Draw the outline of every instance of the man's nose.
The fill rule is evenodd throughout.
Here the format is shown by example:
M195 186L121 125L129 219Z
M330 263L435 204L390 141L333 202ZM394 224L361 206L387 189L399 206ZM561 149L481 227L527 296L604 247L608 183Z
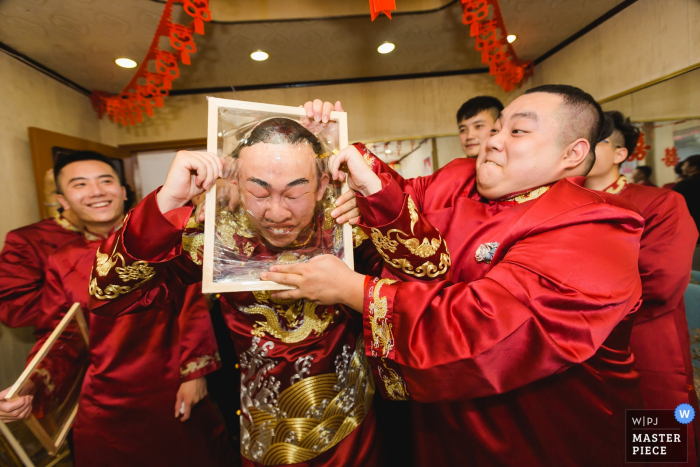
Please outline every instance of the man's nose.
M283 203L279 200L273 198L270 202L270 204L265 214L266 218L274 223L278 223L283 222L289 219L291 215L291 213Z
M96 196L101 196L105 194L105 192L104 188L100 182L98 181L95 182L93 182L89 183L89 196L95 197Z

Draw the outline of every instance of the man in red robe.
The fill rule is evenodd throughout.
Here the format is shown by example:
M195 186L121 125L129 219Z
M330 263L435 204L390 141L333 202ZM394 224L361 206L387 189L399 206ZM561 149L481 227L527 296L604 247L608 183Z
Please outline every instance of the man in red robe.
M205 375L221 367L207 306L197 287L193 286L173 294L173 306L182 313L171 314L153 310L140 316L126 316L115 319L87 315L90 334L90 361L81 391L78 413L73 427L74 457L77 466L162 466L229 465L232 461L226 433L213 405L206 395ZM74 153L56 167L57 180L63 196L59 198L65 209L74 212L85 227L84 235L65 245L49 256L37 333L40 337L30 357L37 351L74 302L78 302L87 310L91 269L97 253L99 269L107 264L116 267L127 280L142 282L152 277L153 270L143 265L127 266L117 258L101 257L97 250L109 233L122 225L125 191L107 158L93 153ZM71 361L48 361L36 382L38 395L45 397L60 393L62 384L66 383Z
M416 465L620 466L624 464L625 408L644 408L629 346L633 315L639 305L641 286L637 264L644 219L613 196L585 189L583 177L595 162L594 148L602 131L603 111L590 95L566 85L535 87L511 103L500 115L485 151L476 161L460 158L429 177L406 181L388 175L378 162L370 172L356 147L340 153L333 163L333 174L342 162L348 166L362 216L360 224L385 259L382 277L365 277L349 270L332 257L320 257L299 265L276 266L262 277L298 288L273 294L277 299L304 297L320 304L333 300L364 311L365 346L379 388L387 398L412 400Z
M642 236L639 257L639 267L642 283L642 305L636 314L630 344L635 359L634 368L640 375L640 384L646 409L673 409L682 403L691 404L698 411L690 350L690 340L685 311L684 293L689 281L693 252L699 235L682 196L670 190L629 183L619 168L636 146L639 132L619 111L605 112L613 126L612 133L596 145L596 162L586 179L586 188L616 195L637 208L645 220L645 228ZM694 442L690 444L689 465L697 465ZM694 439L693 426L689 426L689 439Z
M375 386L364 356L363 331L360 316L332 303L322 307L305 300L276 300L269 291L221 293L220 304L238 353L241 372L241 450L244 465L355 466L386 466L380 456L372 402ZM227 260L238 261L265 255L283 262L304 260L304 256L322 251L333 255L337 245L338 222L349 215L341 206L333 210L325 196L329 180L320 140L297 122L284 118L267 120L255 126L233 153L236 175L232 179L245 209L232 209L233 202L222 205L216 226L217 248L223 249ZM91 283L90 311L106 320L124 315L137 319L154 310L173 312L171 294L184 284L201 280L203 229L191 215L194 207L189 202L226 174L222 161L213 154L182 151L175 158L163 187L149 195L131 212L123 227L100 248ZM116 258L127 267L139 265L153 272L147 280L137 282L124 280L108 258ZM375 259L378 253L364 235L357 235L355 256L364 263L379 264L359 257L365 250ZM226 261L213 265L222 277L234 272L225 270Z
M35 326L37 317L40 313L40 302L41 292L44 282L44 266L49 255L59 247L75 239L80 236L79 221L71 211L65 211L30 225L11 231L7 234L4 246L0 256L0 322L9 327Z

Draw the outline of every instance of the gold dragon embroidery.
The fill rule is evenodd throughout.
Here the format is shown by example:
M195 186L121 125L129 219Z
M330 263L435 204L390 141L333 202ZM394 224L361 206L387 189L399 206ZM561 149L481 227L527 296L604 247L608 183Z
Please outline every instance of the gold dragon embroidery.
M128 293L138 288L155 276L155 269L149 265L147 261L136 261L130 265L126 265L126 262L122 254L116 252L117 247L120 243L120 237L115 238L115 245L111 255L104 254L98 249L96 253L96 263L89 286L89 294L99 299L113 299L122 294ZM113 267L119 278L124 282L135 281L140 281L131 286L110 284L103 290L97 285L97 280L94 276L95 270L100 277L104 277L108 275ZM121 260L121 266L114 266Z
M384 358L382 358L383 369L380 365L378 368L378 372L380 377L384 383L387 395L392 400L408 400L410 396L405 380L393 369L387 366Z
M388 322L387 318L388 308L387 298L384 296L380 296L380 289L385 284L391 284L397 282L389 279L380 279L374 288L372 300L369 305L369 316L372 334L372 356L378 356L374 350L381 348L381 357L387 357L394 346L394 339L392 329L392 324Z
M256 322L251 333L254 336L263 337L267 334L279 339L285 343L297 343L303 341L313 332L320 337L325 331L329 324L333 322L333 309L328 310L319 318L316 312L317 305L309 301L288 299L284 300L271 299L270 291L253 292L255 297L260 303L246 307L239 307L239 310L247 314L261 314L266 320ZM283 317L287 324L284 329L279 319ZM272 307L267 303L272 302Z

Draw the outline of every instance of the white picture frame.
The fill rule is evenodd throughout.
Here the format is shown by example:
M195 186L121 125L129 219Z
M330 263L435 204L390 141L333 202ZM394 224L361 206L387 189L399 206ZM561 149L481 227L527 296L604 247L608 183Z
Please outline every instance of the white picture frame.
M248 281L217 283L213 281L214 273L214 255L217 188L215 183L206 193L203 259L203 276L202 287L203 293L218 293L275 290L287 290L293 288L270 281ZM223 108L272 114L277 114L291 118L299 119L306 116L305 108L217 98L208 96L208 119L207 152L217 154L218 148L218 131L219 109ZM339 137L338 146L341 150L348 146L347 113L333 111L330 116L330 120L337 123L339 128ZM344 261L350 268L354 270L353 253L352 226L346 223L343 227L343 235ZM343 182L342 187L342 194L348 190L347 182Z

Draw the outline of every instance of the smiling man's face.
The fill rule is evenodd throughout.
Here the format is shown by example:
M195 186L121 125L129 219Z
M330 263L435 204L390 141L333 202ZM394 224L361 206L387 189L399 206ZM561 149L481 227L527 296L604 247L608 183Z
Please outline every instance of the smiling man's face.
M484 110L470 118L461 120L458 125L459 137L462 148L466 156L476 158L479 154L481 146L489 139L491 130L493 127L495 118L490 110Z
M85 160L70 163L60 170L58 181L61 193L56 197L65 210L69 210L88 227L92 224L102 224L116 222L124 213L124 201L126 197L126 189L120 184L117 174L112 166L103 162L95 160Z
M519 97L504 109L494 126L492 135L486 143L485 151L477 158L477 184L479 193L486 198L494 200L506 196L542 186L568 176L584 175L580 159L571 158L570 149L585 140L577 139L565 128L571 121L563 107L563 98L556 94L537 92ZM585 141L585 147L579 147L587 153L590 146Z
M316 205L323 197L330 178L325 172L319 179L315 153L310 144L280 144L258 143L240 150L237 182L241 201L255 230L270 244L277 247L285 247L294 242L302 231L312 222Z

